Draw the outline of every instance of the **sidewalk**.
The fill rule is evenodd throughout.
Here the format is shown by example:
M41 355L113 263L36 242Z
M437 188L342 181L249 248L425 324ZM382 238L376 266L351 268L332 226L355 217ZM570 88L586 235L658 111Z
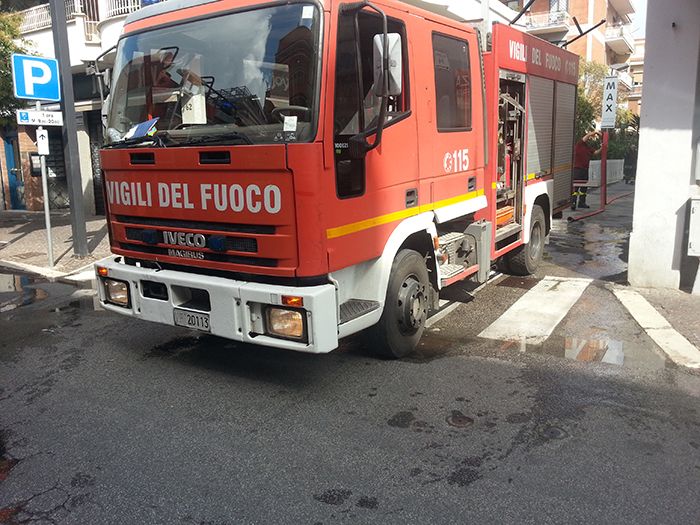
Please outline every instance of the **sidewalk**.
M109 244L105 219L100 216L88 217L86 224L88 247L91 254L83 259L73 256L73 241L70 222L70 215L67 210L51 212L52 235L55 267L50 269L48 262L47 242L43 212L11 211L0 211L0 266L6 268L39 275L51 279L60 279L89 269L94 262L109 255Z

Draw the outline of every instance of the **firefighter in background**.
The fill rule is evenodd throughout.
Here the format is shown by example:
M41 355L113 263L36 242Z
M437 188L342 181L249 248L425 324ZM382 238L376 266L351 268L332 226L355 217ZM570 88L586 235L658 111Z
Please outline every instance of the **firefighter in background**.
M592 140L601 136L600 131L592 131L583 136L575 145L574 154L574 182L588 182L589 174L589 164L592 157L600 152L601 148L596 149ZM587 186L581 186L575 189L572 195L571 204L571 209L582 208L591 208L586 204Z

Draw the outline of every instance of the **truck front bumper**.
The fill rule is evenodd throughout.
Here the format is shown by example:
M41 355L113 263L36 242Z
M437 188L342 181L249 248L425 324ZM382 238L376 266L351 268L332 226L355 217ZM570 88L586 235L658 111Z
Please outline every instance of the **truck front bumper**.
M96 265L99 298L102 306L107 310L139 319L175 326L176 310L181 320L183 312L208 317L208 333L241 342L312 353L327 353L338 347L338 311L336 290L332 284L303 287L297 287L263 284L170 270L158 270L124 264L121 257L114 256ZM266 312L272 309L289 309L302 314L304 337L288 338L274 335L269 329ZM124 282L128 288L128 303L122 307L109 301L105 284L107 280ZM294 308L284 305L283 298L295 297Z

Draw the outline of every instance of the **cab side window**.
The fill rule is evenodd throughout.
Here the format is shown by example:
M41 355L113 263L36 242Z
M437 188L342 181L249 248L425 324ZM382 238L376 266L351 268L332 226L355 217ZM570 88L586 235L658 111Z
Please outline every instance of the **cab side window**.
M364 159L350 159L347 149L349 139L356 134L376 128L382 100L374 95L373 76L373 40L375 35L383 33L382 21L379 16L363 11L341 14L339 18L336 67L334 110L334 131L337 195L341 198L354 197L364 194L365 188ZM408 112L409 108L408 89L408 71L405 27L402 22L388 18L388 33L400 33L402 39L403 53L403 87L401 95L392 97L388 99L387 126L394 119Z
M471 80L468 42L462 40L438 34L433 34L433 50L435 75L437 126L439 132L460 131L470 130L472 125L471 96Z

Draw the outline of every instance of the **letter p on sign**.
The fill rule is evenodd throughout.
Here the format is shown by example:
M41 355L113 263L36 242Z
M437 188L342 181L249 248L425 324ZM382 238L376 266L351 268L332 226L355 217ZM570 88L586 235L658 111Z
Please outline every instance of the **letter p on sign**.
M55 101L61 101L58 65L58 61L55 59L23 55L12 54L12 66L14 93L15 97L21 99Z

